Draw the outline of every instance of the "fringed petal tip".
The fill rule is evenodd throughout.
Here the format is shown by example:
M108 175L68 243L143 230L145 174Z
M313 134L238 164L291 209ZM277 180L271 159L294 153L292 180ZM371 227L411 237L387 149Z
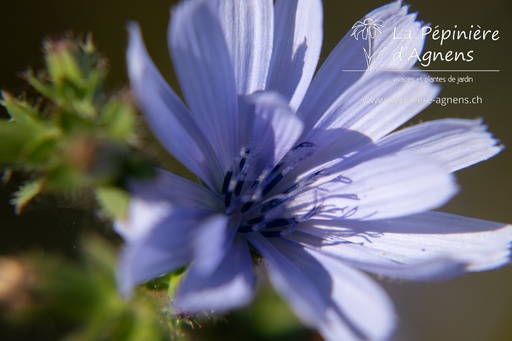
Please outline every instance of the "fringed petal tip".
M499 223L439 212L427 212L400 218L369 221L350 221L338 222L312 221L302 224L299 229L302 235L294 235L294 239L306 245L311 245L327 253L335 256L357 268L386 277L415 281L427 281L444 280L458 276L468 272L476 272L498 268L511 262L512 242L512 225ZM317 246L317 240L330 240L330 243Z
M483 117L480 117L470 120L474 122L475 131L476 130L478 130L484 132L487 137L488 137L490 141L492 141L494 146L499 148L499 152L505 148L505 145L502 144L500 139L496 138L493 133L492 134L489 130L489 126L488 125L484 123L484 119Z
M510 231L510 236L508 248L508 254L506 258L506 264L508 264L512 263L512 225L507 225L507 226Z
M481 272L499 268L509 264L512 262L512 225L508 224L503 224L503 226L491 232L495 235L494 241L488 241L488 244L492 244L487 252L479 254L479 250L476 248L472 259L467 259L465 263L465 272ZM489 223L498 225L498 223L488 222Z
M451 173L488 159L501 151L503 147L498 145L499 141L493 138L492 134L487 131L487 127L483 125L481 120L459 119L442 119L421 123L395 132L378 141L376 150L384 154L391 153L407 153L412 152L427 155L445 165Z
M364 18L371 18L379 16L381 20L385 20L390 18L394 16L416 16L417 12L409 13L410 4L405 4L400 0L395 1L377 8L367 14Z
M475 164L482 161L485 161L495 156L501 152L506 146L502 144L500 139L494 137L493 133L489 131L487 124L484 124L483 118L475 118L477 119L467 120L467 121L472 123L469 132L465 135L471 136L474 142L472 147L476 149L475 144L476 146L477 141L479 146L478 150L475 150L474 157L475 158L472 163L467 165L468 166ZM458 120L462 122L464 120L460 119ZM448 119L444 119L447 121Z
M512 225L508 224L502 224L504 225L500 228L497 229L493 232L497 235L496 239L500 241L498 242L503 244L502 246L496 245L494 252L488 254L488 262L475 262L468 264L467 269L472 272L484 271L494 269L512 263Z

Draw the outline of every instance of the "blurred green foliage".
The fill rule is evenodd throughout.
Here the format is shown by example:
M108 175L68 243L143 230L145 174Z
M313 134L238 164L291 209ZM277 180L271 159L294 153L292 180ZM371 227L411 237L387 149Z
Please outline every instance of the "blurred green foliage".
M97 192L97 198L110 216L121 217L127 202L127 196L122 190L129 178L152 176L152 167L136 150L137 140L135 133L136 121L136 110L128 93L124 90L112 95L105 94L104 85L107 70L107 61L97 52L89 36L83 41L68 37L44 42L45 68L36 74L31 70L24 74L24 78L42 97L31 101L23 96L17 98L3 91L1 104L7 109L10 119L0 121L0 165L22 171L31 175L15 195L13 201L18 214L31 199L43 190L62 192L72 192L90 188Z
M166 295L159 295L147 290L138 289L131 299L125 300L118 295L115 277L115 252L111 245L98 236L88 236L82 240L80 247L82 254L80 263L45 254L32 253L19 258L0 258L0 305L13 323L21 325L32 324L40 326L57 322L62 326L67 326L67 330L62 332L61 339L69 341L111 340L128 341L151 340L168 340L170 333L166 322L169 318L160 307L166 305L166 300L160 302L158 298Z

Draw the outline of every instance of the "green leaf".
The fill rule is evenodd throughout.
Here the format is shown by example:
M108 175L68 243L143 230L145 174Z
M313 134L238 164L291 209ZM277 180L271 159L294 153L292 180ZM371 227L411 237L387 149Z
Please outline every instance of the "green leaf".
M56 157L55 152L57 144L57 139L53 136L43 136L33 140L30 143L29 142L24 150L24 161L34 165L41 165L43 166L49 164L54 157Z
M60 164L55 167L51 169L46 172L46 187L51 190L58 191L68 192L76 190L90 186L90 184L81 171L69 165L65 164Z
M31 105L27 102L23 100L19 100L15 98L7 92L2 91L1 94L3 99L0 102L6 109L12 120L18 123L31 123L36 124L36 120L38 115L38 108Z
M103 124L111 135L116 138L123 139L129 138L133 132L135 124L135 112L133 106L130 105L128 101L116 98L111 100L106 104L101 118Z
M172 274L167 274L150 280L150 281L146 282L144 286L148 289L154 292L159 291L167 292L168 288L169 288L169 284Z
M79 115L74 111L60 111L57 116L57 125L62 129L64 133L69 135L79 133L89 132L94 131L95 128L92 121L86 119L80 115Z
M0 121L0 134L1 138L0 143L0 164L7 164L9 165L20 161L25 147L32 141L39 136L40 130L32 124L28 123L23 123L9 122L5 121Z
M75 85L79 85L82 83L84 76L73 55L73 51L77 46L67 39L62 40L52 40L46 41L44 45L46 52L46 63L49 74L53 83L58 87L62 86L62 82L68 80Z
M146 290L136 290L130 300L119 296L116 283L116 248L107 240L96 235L87 235L77 247L81 252L80 262L55 256L48 253L35 252L18 258L8 258L0 259L0 274L14 268L16 271L12 285L16 286L16 295L11 294L7 299L7 303L16 302L17 310L1 316L10 318L8 321L16 324L16 329L23 330L27 328L38 330L38 340L49 339L67 341L111 340L118 341L136 341L143 340L160 341L169 340L169 331L164 321L172 317L163 314L159 300ZM49 320L52 324L50 335L57 331L60 335L49 338L46 329ZM4 294L0 303L6 302Z
M121 219L125 218L127 214L130 197L128 193L124 190L120 188L112 186L102 186L96 189L96 197L104 212L114 219Z
M24 75L24 79L35 89L45 97L49 99L53 99L56 97L54 93L53 87L51 85L44 82L34 75L34 73L32 70L28 70Z
M186 267L183 267L175 271L170 274L169 283L167 293L170 299L174 299L176 292L177 287L184 275L186 271Z
M19 187L19 190L14 194L14 198L11 200L11 204L15 205L16 214L20 214L24 207L37 195L42 191L44 184L44 180L40 179L30 181Z

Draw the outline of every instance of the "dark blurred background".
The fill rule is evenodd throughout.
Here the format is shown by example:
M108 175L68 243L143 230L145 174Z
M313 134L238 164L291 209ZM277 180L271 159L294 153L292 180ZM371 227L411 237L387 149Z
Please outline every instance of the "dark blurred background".
M500 39L495 42L471 41L445 43L441 48L437 42L428 41L426 50L474 50L472 63L434 63L428 68L499 69L500 73L473 73L473 83L460 85L444 84L441 96L480 96L484 101L479 105L432 105L419 116L413 119L412 123L444 117L474 118L483 117L490 130L507 147L501 154L489 161L457 173L462 190L442 211L502 222L512 222L512 212L509 199L512 188L512 120L510 75L512 3L508 0L467 1L461 0L411 0L411 11L419 13L419 19L444 28L469 28L471 24L500 31ZM1 1L0 8L0 88L16 94L29 90L18 74L29 68L38 68L42 65L41 42L45 37L58 37L69 31L80 33L92 32L99 49L110 59L111 69L108 84L112 91L127 85L124 56L127 41L125 26L131 20L139 21L149 51L165 77L177 88L168 54L166 35L170 8L173 2L169 0L133 1L103 0L76 1L58 0L34 1ZM399 319L398 328L393 340L399 341L462 340L512 340L512 265L495 271L467 275L449 282L418 284L381 281L395 302ZM11 255L34 249L71 256L75 255L77 235L92 224L98 224L94 211L80 203L70 203L64 199L38 198L20 217L16 217L8 201L15 188L14 183L0 188L0 255ZM321 61L358 19L370 11L387 2L373 0L345 2L325 0L324 41ZM9 339L22 338L1 321L0 334L8 332ZM221 340L231 339L223 326ZM99 228L108 235L110 226L103 226ZM247 338L239 334L233 334L233 340Z

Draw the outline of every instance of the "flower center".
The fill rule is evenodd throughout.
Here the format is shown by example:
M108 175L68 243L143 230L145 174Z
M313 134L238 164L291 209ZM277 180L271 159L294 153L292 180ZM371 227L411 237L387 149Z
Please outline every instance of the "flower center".
M296 224L309 219L318 212L320 208L308 202L307 206L312 206L305 212L296 206L291 207L288 203L298 194L311 189L311 184L324 175L325 171L318 171L299 180L288 176L293 169L304 160L312 155L315 147L311 142L303 142L293 148L276 164L258 171L260 158L256 155L252 155L250 148L242 148L239 156L225 176L221 192L224 197L225 212L239 222L238 233L244 233L257 231L267 237L275 237L292 232Z

